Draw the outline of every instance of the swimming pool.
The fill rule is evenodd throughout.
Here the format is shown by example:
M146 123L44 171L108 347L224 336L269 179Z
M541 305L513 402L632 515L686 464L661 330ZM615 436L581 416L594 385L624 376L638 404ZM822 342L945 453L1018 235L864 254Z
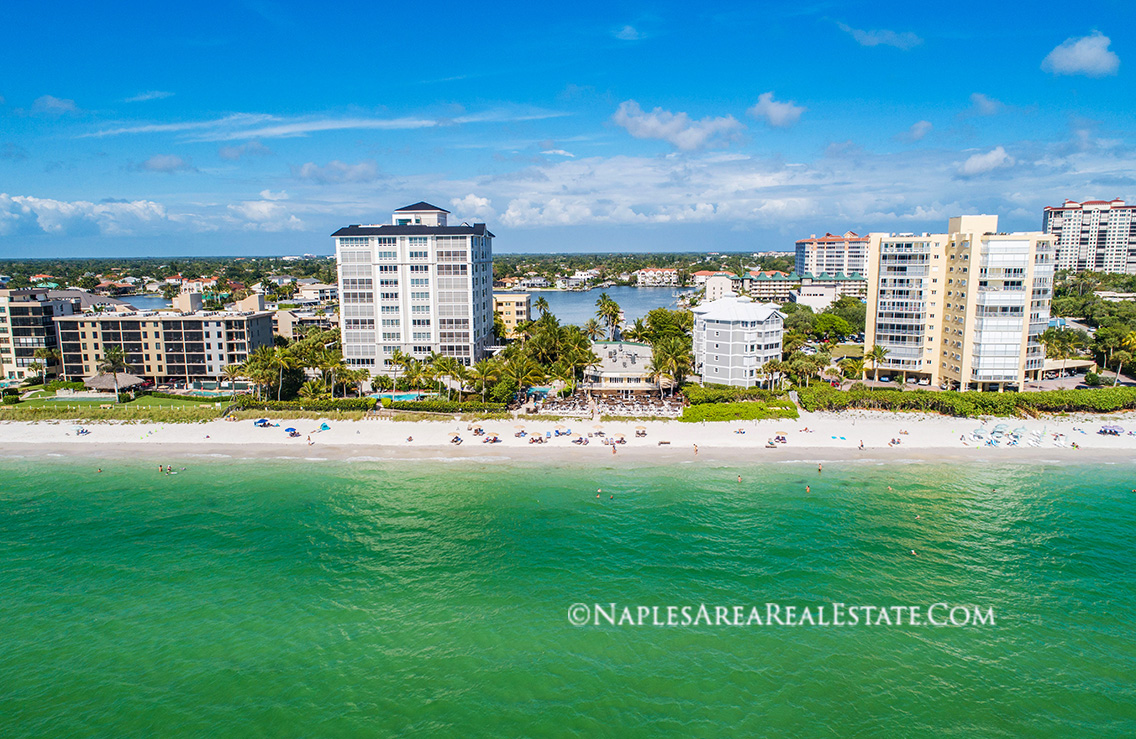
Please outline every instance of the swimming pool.
M385 392L368 396L381 399L384 398L394 401L414 401L423 399L428 396L424 393L410 392Z

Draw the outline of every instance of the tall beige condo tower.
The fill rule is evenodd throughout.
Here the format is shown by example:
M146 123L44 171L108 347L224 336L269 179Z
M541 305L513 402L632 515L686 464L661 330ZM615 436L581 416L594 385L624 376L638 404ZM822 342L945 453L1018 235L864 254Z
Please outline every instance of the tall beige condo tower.
M1025 389L1026 381L1039 379L1044 363L1044 349L1037 337L1048 325L1054 273L1054 237L1040 232L997 233L997 215L951 217L947 234L871 234L868 252L868 317L865 341L867 350L878 344L887 351L887 357L879 364L879 374L899 381L962 390L988 390Z
M1078 272L1091 271L1136 274L1136 206L1126 204L1124 200L1116 199L1111 201L1092 201L1078 202L1066 200L1062 206L1046 207L1043 214L1043 230L1055 237L1055 269Z

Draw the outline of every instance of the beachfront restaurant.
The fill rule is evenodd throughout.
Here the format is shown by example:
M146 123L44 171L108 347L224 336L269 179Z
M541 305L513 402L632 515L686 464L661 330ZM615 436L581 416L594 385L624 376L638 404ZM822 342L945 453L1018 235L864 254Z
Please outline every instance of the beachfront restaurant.
M611 394L630 395L658 392L658 385L650 376L649 367L653 356L651 347L646 344L621 341L610 342L602 341L593 343L592 350L600 359L599 363L586 367L583 374L583 381L578 387L587 392L607 395Z

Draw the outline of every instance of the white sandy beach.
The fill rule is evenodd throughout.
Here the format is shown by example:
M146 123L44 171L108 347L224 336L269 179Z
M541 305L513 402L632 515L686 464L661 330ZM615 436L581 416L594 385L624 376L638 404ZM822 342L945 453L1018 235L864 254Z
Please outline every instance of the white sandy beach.
M320 420L272 421L280 425L262 430L249 421L187 424L84 423L90 434L76 435L74 421L0 422L0 454L25 456L51 453L97 457L131 457L159 462L169 457L206 454L235 457L291 457L321 459L498 456L521 460L585 461L606 458L668 462L691 459L725 458L752 462L870 458L923 459L1030 459L1078 461L1093 457L1134 459L1136 435L1105 436L1095 433L1105 424L1136 430L1136 412L1103 416L1080 415L1034 419L961 419L928 414L852 411L841 413L803 413L800 419L696 424L667 421L600 422L591 420L543 421L536 417L482 423L485 431L498 434L501 443L491 444L472 434L473 424L458 420L406 422L385 420L343 421L327 418L330 430L319 432ZM996 448L970 438L976 428L989 432L1002 423L1007 431L1026 429L1018 445L1009 446L1007 435ZM592 436L587 447L571 443L573 438L602 430L608 439L620 433L627 442L618 446L615 456L601 436ZM574 435L546 438L558 428L571 430ZM768 449L768 441L779 434L787 440ZM546 435L545 444L528 443L534 434ZM293 426L302 434L292 439L283 430ZM460 446L450 443L454 431L464 440ZM637 425L645 427L647 437L635 437ZM522 425L527 436L516 437Z

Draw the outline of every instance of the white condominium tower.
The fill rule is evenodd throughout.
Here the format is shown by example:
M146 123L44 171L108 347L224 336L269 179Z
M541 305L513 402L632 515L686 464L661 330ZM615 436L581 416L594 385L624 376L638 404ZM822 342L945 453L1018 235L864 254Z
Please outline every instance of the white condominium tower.
M868 258L868 295L865 349L878 345L888 353L879 364L879 375L921 384L967 390L1025 389L1025 381L1040 379L1046 354L1037 337L1048 325L1053 286L1053 237L1039 232L997 233L997 215L951 217L947 234L871 234ZM870 379L875 373L869 360L866 375Z
M453 357L467 366L481 358L490 342L493 328L492 266L492 234L483 223L447 226L447 211L422 201L395 211L391 224L347 226L334 233L339 278L340 314L344 359L349 365L369 368L376 372L393 372L391 357L398 350L421 360L434 353Z
M1043 215L1043 231L1055 237L1056 255L1056 269L1076 272L1091 271L1136 274L1136 206L1128 205L1121 199L1109 201L1087 201L1082 203L1066 200L1062 206L1045 207Z
M818 275L825 273L861 273L865 271L866 257L869 240L869 236L860 236L849 230L842 235L827 233L822 237L813 236L796 241L795 273L799 275L810 273Z

